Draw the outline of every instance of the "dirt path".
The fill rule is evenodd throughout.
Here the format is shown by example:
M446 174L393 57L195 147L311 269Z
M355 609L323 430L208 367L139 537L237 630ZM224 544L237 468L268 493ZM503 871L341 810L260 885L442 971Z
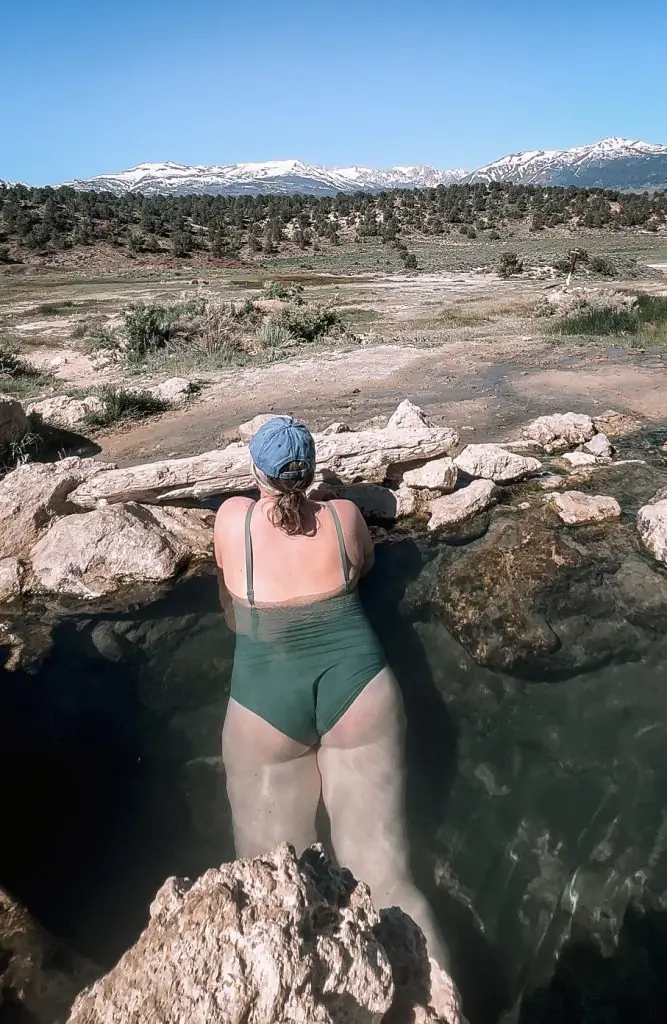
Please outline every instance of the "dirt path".
M444 348L430 349L383 345L350 352L231 372L208 390L196 405L137 427L99 439L104 456L122 464L191 454L220 445L238 424L260 412L293 413L318 429L337 419L356 425L374 415L388 415L405 396L420 404L436 421L456 426L468 440L501 439L510 428L533 417L550 411L569 410L593 413L612 407L658 420L667 419L667 364L659 354L606 353L559 350L528 337L505 344L480 339L461 341Z

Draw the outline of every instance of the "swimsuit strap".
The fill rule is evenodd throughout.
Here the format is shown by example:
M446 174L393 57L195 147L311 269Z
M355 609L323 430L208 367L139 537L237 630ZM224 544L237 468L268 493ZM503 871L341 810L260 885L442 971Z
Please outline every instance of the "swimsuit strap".
M245 546L247 599L251 607L255 607L254 591L253 568L253 554L251 534L251 518L256 503L252 502L248 507L245 519Z
M336 530L346 588L348 591L350 584L349 563L345 546L343 532L339 517L334 505L330 502L325 503L330 510Z

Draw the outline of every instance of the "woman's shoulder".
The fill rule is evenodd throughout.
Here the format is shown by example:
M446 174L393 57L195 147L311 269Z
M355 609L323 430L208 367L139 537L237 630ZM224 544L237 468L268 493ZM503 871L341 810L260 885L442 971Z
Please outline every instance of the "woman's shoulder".
M343 527L350 529L358 529L361 522L363 522L363 518L357 505L352 501L348 499L337 498L328 503L334 507L337 513Z
M249 507L255 504L254 500L241 496L235 496L225 499L216 513L215 526L217 530L224 526L228 526L245 517Z

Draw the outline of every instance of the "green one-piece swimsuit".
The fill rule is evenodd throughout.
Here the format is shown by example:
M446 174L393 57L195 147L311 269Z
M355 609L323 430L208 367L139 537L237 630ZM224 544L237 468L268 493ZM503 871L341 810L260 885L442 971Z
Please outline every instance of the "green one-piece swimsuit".
M356 587L352 584L340 521L335 506L327 504L336 528L345 585L344 591L338 595L311 603L257 608L255 602L253 584L253 554L250 528L254 503L248 507L245 524L245 550L248 606L234 600L237 636L231 684L231 697L295 741L312 746L333 727L365 687L386 666L383 651L362 609Z

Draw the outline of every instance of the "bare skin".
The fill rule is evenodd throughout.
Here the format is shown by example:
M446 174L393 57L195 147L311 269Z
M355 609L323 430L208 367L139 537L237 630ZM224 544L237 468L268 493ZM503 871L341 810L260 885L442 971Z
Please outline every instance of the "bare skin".
M390 668L383 668L314 748L295 741L234 700L230 700L221 740L238 857L258 855L287 839L300 851L317 841L316 814L321 799L330 819L332 840L337 860L370 885L377 907L401 906L421 927L426 937L429 956L447 970L449 958L432 911L410 877L404 806L405 784L404 755L405 720L401 694ZM341 592L343 583L339 545L330 511L320 502L309 502L307 508L316 528L311 536L288 536L271 524L269 515L273 498L263 493L252 517L255 597L257 604L298 603ZM224 503L217 515L214 538L223 602L227 609L246 603L245 548L245 521L249 500L235 497ZM336 500L352 579L356 581L373 565L373 543L363 518L354 504Z

